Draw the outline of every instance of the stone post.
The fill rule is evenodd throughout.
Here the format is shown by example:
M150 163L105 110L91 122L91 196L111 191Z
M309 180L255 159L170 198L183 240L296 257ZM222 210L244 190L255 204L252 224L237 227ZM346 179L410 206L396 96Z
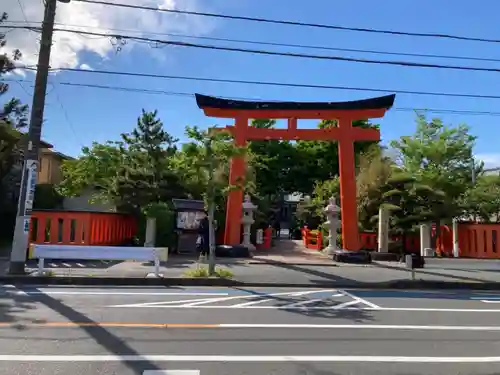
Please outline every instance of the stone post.
M147 218L146 230L144 247L154 247L156 242L156 218Z
M453 245L453 256L456 258L460 257L459 242L459 235L458 220L455 218L452 223L452 227Z
M428 224L422 224L420 227L420 237L421 255L424 256L429 256L434 255L429 253L429 252L433 252L431 250L427 250L427 249L431 249L431 236L430 225Z
M379 209L378 235L378 253L387 253L389 250L389 211L385 208L382 205Z
M327 217L327 221L324 223L327 225L329 234L328 237L328 245L323 251L329 255L333 255L334 252L337 251L337 233L339 226L339 219L340 207L336 203L336 199L333 195L330 199L328 204L324 211Z
M243 211L243 216L241 221L243 225L243 241L240 245L247 247L251 252L257 248L251 243L251 225L255 222L253 217L253 213L258 207L252 203L248 194L246 194L244 201L242 205Z

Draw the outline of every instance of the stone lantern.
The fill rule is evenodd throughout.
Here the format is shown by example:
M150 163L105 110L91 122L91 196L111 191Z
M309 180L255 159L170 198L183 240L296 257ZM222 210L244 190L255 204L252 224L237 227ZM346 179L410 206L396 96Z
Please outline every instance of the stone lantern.
M251 242L251 226L255 221L253 217L254 212L258 207L252 203L249 195L246 193L244 201L242 205L243 211L243 216L241 221L243 225L243 241L241 245L244 246L251 251L256 250L255 246Z
M337 233L339 226L339 219L340 207L336 203L336 199L333 195L329 200L329 204L327 206L324 210L328 220L324 223L327 225L329 233L328 238L328 245L323 251L327 253L328 255L332 255L337 249Z

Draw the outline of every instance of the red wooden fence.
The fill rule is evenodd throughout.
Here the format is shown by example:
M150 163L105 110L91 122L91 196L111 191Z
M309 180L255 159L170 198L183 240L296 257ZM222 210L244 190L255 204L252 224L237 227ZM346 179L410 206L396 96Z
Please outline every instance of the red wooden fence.
M487 224L465 223L460 223L459 226L458 237L460 253L460 257L479 258L500 258L500 245L497 243L500 235L500 224Z
M137 230L137 225L134 219L127 215L115 213L87 212L71 211L33 211L29 237L30 243L45 244L86 245L121 245L130 242L135 235Z

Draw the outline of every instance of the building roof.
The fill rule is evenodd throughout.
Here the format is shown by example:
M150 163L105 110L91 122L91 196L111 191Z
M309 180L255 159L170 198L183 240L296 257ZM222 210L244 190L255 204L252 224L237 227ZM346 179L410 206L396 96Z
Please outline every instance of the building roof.
M15 137L21 138L22 135L26 133L20 131L16 129L12 129L8 132L13 136L17 136ZM43 140L40 140L40 146L46 148L52 148L55 147L51 144ZM4 121L0 121L0 125L4 125L7 123Z
M203 211L204 209L204 201L200 200L180 199L172 199L172 202L176 210L184 210Z
M68 160L73 160L74 158L70 156L57 151L53 150L49 148L45 148L41 151L45 154L49 154L60 157L61 159Z

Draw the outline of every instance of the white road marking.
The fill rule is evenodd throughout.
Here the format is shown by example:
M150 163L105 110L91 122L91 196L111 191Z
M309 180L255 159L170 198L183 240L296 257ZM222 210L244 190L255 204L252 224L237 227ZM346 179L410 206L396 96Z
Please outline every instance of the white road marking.
M440 331L479 331L500 332L500 326L443 326L435 325L431 326L409 325L383 325L361 324L357 325L347 324L263 324L228 323L226 324L216 324L217 328L256 329L254 328L263 329L356 329L379 330L389 330Z
M68 356L60 355L0 355L0 362L146 362L230 362L234 363L257 362L327 362L367 362L390 363L500 363L500 357L443 357L383 356L357 356L353 355L339 356L332 355L326 356L318 356L282 355L270 356L220 355L107 355L72 355Z
M500 309L468 309L446 308L398 308L384 307L380 307L376 309L367 308L363 310L389 311L404 311L425 312L488 312L499 313Z
M299 307L303 308L301 309L307 308L309 308L304 305L320 302L324 300L325 299L310 299L312 300L307 300L283 306L281 306L281 308L286 309L293 309Z
M319 293L332 292L336 292L336 290L334 289L324 289L322 290L311 290L301 291L294 293L290 294L293 296L302 296L310 294Z
M160 302L148 303L132 304L122 305L106 306L109 307L157 307L159 308L163 307L167 308L171 307L182 308L196 308L209 307L234 308L234 305L224 306L203 306L212 303L231 301L241 299L257 299L265 297L292 296L299 292L278 292L280 293L260 294L249 294L217 298L203 299L198 299L183 301L174 301ZM314 291L316 293L323 292L325 291ZM177 303L183 303L180 305L173 305ZM313 291L307 291L310 295ZM254 307L252 305L248 308Z
M103 292L95 291L22 291L18 290L13 292L9 291L8 293L16 294L37 295L87 295L92 296L101 295L110 296L117 295L115 296L124 295L147 296L226 296L230 293L208 293L200 292L202 293L188 292L123 292L101 291Z
M168 301L154 302L150 302L131 304L123 304L107 306L105 307L172 307L167 305L180 303L197 302L202 302L211 301L214 299L210 298L204 298L202 299L198 299L176 300ZM179 306L171 306L174 307L181 307Z
M247 302L234 305L233 305L230 307L237 308L241 308L250 306L265 302L272 301L272 299L268 299L262 299L254 301Z
M350 301L337 305L333 306L332 309L337 310L341 310L346 308L347 307L354 305L361 303L360 302L356 300L352 301Z
M142 375L200 375L200 371L198 370L145 370Z
M339 290L339 292L350 298L359 302L374 309L378 309L381 307L371 302L356 296L344 290Z
M500 303L500 300L481 300L481 302L488 303Z

